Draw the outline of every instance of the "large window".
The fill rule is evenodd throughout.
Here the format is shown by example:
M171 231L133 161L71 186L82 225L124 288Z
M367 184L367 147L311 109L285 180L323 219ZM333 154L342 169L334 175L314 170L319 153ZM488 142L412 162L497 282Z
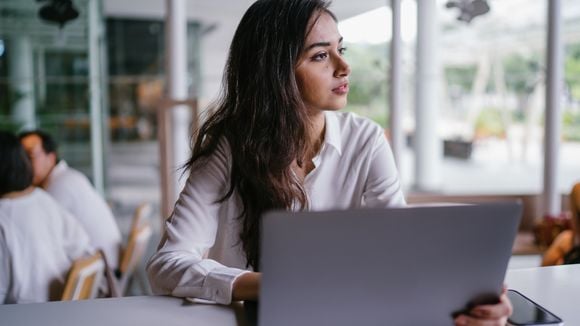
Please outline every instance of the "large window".
M74 0L74 8L78 13L78 17L59 25L39 18L40 9L49 4L34 1L2 0L0 4L0 128L16 132L34 128L41 128L53 134L60 144L60 155L71 165L92 177L92 165L90 129L89 41L89 4L88 0Z
M156 112L159 107L161 98L165 85L164 73L165 67L165 46L164 23L160 20L145 20L111 18L107 20L108 42L108 57L111 133L113 141L142 140L156 139L157 134ZM200 74L199 24L193 22L188 24L187 33L188 37L188 69L187 74L190 85L189 95L194 98L199 94Z
M438 109L436 135L444 145L439 191L445 193L501 194L541 192L543 172L543 147L545 99L546 1L504 0L489 0L490 11L467 22L458 20L459 12L456 8L445 8L446 1L437 1L439 35L434 50L439 60L438 102L433 106ZM352 64L352 83L356 83L351 94L349 109L370 117L386 127L388 107L387 94L388 51L390 35L390 9L385 7L342 23L341 28L347 42L351 39L348 57ZM568 0L563 2L563 40L565 44L565 96L562 100L563 109L561 155L559 177L560 192L567 193L572 184L580 180L580 132L580 39L577 34L580 27L580 3ZM414 133L415 30L411 27L416 23L416 1L402 0L404 95L404 129L410 139ZM414 182L414 151L408 147L403 160L403 184L410 189ZM382 37L373 37L373 32L382 33ZM358 27L364 31L353 32Z

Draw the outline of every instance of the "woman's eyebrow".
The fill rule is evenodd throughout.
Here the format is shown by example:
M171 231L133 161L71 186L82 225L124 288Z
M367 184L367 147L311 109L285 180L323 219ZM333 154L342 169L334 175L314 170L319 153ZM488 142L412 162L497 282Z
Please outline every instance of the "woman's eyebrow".
M331 43L330 42L326 42L322 41L324 42L317 42L310 45L304 50L307 51L313 48L318 47L327 47L331 45ZM338 42L340 44L341 44L343 40L343 36L342 38L341 36Z

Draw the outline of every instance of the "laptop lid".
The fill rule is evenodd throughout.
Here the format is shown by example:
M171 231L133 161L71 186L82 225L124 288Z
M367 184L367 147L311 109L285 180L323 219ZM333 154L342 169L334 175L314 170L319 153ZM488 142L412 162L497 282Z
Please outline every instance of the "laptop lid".
M466 308L468 302L492 300L500 293L521 215L521 205L514 203L495 204L374 209L316 212L272 212L264 215L261 260L262 278L258 320L261 325L451 325L454 313Z

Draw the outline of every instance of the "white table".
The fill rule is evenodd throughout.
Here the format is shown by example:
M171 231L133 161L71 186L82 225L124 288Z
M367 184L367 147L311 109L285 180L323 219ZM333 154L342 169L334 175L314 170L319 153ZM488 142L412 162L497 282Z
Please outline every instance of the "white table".
M159 296L140 296L138 297L131 297L77 301L40 303L34 304L0 305L0 326L122 326L182 326L205 325L245 325L245 320L243 308L240 303L229 306L197 304L178 298Z
M580 325L580 264L575 265L571 265L513 270L508 271L506 282L509 288L515 289L549 310L563 319L565 325Z
M37 304L9 305L0 305L0 326L23 326L37 325L54 326L158 326L226 325L239 326L245 325L245 316L242 306L238 304L227 306L196 304L177 298L158 296L144 296L69 302L56 302ZM566 325L580 325L580 312L578 306L580 299L580 265L565 266L512 270L508 271L506 282L510 288L516 289L564 319Z

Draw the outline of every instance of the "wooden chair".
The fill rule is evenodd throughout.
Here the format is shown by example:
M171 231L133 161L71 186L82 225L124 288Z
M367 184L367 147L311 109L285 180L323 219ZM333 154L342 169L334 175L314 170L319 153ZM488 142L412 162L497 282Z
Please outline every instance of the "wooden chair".
M117 272L118 288L121 294L124 295L128 288L129 284L135 275L142 260L153 232L149 218L152 209L150 204L142 204L136 209L132 223L127 244L121 255L119 269ZM144 277L145 276L139 274L138 276L144 279L140 280L142 282L146 282ZM144 289L146 284L141 284Z
M91 299L96 297L104 274L105 264L101 254L97 252L97 253L91 256L82 258L75 260L66 280L65 287L62 298L63 301L78 300Z

